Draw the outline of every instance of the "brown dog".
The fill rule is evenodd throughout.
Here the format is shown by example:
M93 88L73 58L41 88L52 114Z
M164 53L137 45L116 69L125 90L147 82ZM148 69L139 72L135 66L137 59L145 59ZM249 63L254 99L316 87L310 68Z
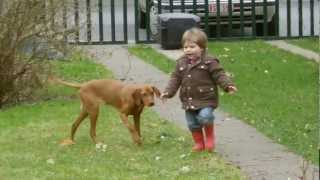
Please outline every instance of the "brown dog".
M77 129L82 121L89 115L90 121L90 135L94 143L98 143L96 136L96 125L99 112L100 104L104 103L112 106L116 108L120 113L120 117L122 121L128 129L132 136L133 141L140 146L141 142L140 121L140 116L145 106L149 107L154 105L154 93L159 99L160 95L160 91L156 87L146 84L137 85L135 84L126 84L120 81L116 80L110 80L106 79L102 80L93 80L82 84L78 84L66 82L56 78L50 78L58 83L77 88L79 88L79 92L81 103L81 111L79 115L73 124L71 130L71 135L70 139L65 140L60 144L65 145L74 144L74 136ZM134 126L128 122L128 115L133 115L134 122Z

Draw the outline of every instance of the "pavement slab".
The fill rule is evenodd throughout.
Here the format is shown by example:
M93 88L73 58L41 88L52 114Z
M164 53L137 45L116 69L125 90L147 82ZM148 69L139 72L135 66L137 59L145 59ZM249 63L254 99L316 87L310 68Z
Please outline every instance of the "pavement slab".
M291 53L306 57L308 59L313 60L319 63L320 61L320 57L319 53L314 52L310 50L304 49L299 47L285 42L286 41L280 40L275 40L271 41L268 41L266 42L281 49L291 52Z

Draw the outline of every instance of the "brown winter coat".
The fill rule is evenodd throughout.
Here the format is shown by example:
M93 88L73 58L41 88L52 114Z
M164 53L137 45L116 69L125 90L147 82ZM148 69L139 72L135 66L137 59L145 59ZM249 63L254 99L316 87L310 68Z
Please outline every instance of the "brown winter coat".
M191 65L188 61L184 56L177 60L175 71L171 74L171 78L164 92L168 94L164 97L170 98L174 96L179 88L180 86L180 91L179 96L182 103L182 108L186 110L193 109L198 109L204 107L210 106L214 108L218 107L218 84L224 91L228 91L228 86L234 86L234 85L221 66L218 59L213 57L205 57Z

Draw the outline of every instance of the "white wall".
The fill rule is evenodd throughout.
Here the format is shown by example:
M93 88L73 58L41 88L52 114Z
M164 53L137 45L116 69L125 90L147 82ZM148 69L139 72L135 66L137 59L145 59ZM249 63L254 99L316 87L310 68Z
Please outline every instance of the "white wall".
M311 24L310 17L311 13L310 8L310 0L302 0L302 10L303 34L305 36L311 35L311 27L310 22ZM282 36L287 36L287 0L279 0L279 35ZM299 17L298 0L291 0L291 9L290 7L291 13L291 36L299 36ZM319 11L320 13L319 4L319 0L314 0L314 33L315 35L319 35L319 27L320 29L319 20Z

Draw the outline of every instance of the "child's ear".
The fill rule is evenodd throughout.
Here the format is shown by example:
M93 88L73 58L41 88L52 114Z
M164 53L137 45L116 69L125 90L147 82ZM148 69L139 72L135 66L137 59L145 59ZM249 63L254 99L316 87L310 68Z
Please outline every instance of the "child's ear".
M201 48L201 54L203 55L207 52L207 48L205 49Z

